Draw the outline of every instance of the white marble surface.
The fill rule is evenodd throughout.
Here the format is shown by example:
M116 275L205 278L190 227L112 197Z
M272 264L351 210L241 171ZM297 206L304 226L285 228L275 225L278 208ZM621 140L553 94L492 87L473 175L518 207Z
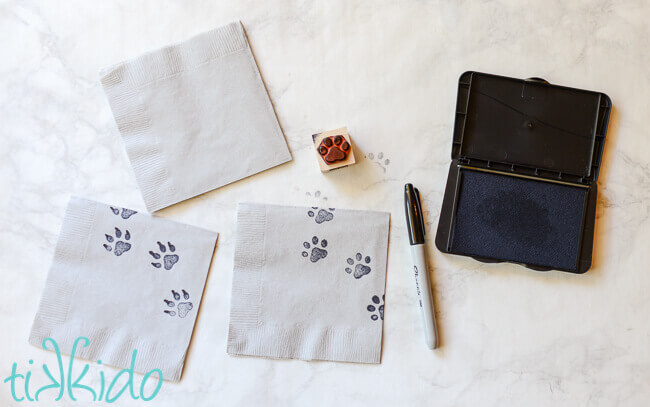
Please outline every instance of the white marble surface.
M165 383L153 406L259 405L479 405L644 406L650 404L650 250L650 140L647 121L650 90L650 30L647 22L650 6L646 1L499 1L220 1L5 1L0 2L0 233L0 377L7 377L14 361L24 368L31 357L37 365L54 363L54 355L28 345L27 338L48 269L67 200L72 193L140 210L145 209L98 79L99 68L239 18L243 22L295 161L162 211L159 215L221 232L182 381L178 384ZM607 92L615 105L603 156L593 268L585 275L534 272L515 265L482 264L470 259L440 254L431 243L429 249L442 347L433 353L423 345L403 218L402 185L409 180L421 188L430 236L435 233L450 155L457 77L468 69L520 77L540 76L555 83ZM337 207L384 210L392 212L382 364L374 366L323 362L283 361L230 357L225 352L230 295L236 203L241 200L300 205L324 203ZM361 157L354 167L321 176L309 141L312 132L347 125ZM7 384L0 383L0 405L12 405ZM122 397L118 406L140 405ZM33 386L46 383L41 371ZM68 400L56 405L82 405Z

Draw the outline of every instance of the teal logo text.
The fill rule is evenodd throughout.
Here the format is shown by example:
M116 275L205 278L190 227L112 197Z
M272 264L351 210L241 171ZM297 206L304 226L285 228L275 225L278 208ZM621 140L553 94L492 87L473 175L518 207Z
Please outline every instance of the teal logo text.
M106 378L103 371L100 371L100 382L99 389L95 389L81 383L91 367L86 363L77 377L72 377L72 370L78 346L87 347L90 343L89 338L79 337L74 342L66 371L57 342L51 338L44 339L42 345L43 349L55 351L58 363L54 372L46 364L42 364L42 371L52 383L36 389L31 389L29 384L33 373L29 370L23 374L18 372L18 363L13 363L11 375L4 379L4 383L9 384L12 397L16 402L28 401L37 403L42 392L58 392L55 401L59 401L66 397L73 401L77 401L77 394L85 393L95 401L116 402L128 389L128 395L135 400L140 399L144 401L149 401L155 398L161 389L163 381L163 375L161 369L154 369L146 373L143 377L139 389L134 383L134 368L138 350L133 350L129 368L119 371L115 377L107 384ZM145 383L156 373L158 381L154 390L149 395L145 395ZM125 374L128 378L126 382L122 387L116 387L118 380ZM29 360L29 364L33 366L33 360ZM97 362L98 366L102 364L101 360Z

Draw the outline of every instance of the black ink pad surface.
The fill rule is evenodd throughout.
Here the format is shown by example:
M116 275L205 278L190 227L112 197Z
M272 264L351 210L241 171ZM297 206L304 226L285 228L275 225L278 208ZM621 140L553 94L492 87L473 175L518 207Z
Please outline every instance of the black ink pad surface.
M467 72L460 76L451 163L436 238L436 245L442 252L470 256L485 262L513 262L538 270L559 270L577 273L585 273L591 265L597 191L597 180L611 105L610 99L603 93L552 85L540 79L523 80L475 72Z

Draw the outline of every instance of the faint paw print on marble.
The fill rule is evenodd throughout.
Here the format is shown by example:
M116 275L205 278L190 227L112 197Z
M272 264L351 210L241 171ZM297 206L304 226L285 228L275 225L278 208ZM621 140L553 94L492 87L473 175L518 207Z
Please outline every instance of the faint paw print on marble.
M317 236L313 236L311 240L311 245L308 241L303 242L303 246L306 250L301 253L303 257L309 257L310 262L314 263L326 257L328 253L326 249L328 242L324 239L320 240L320 247L318 247L319 242L319 238Z
M124 208L122 208L120 212L120 208L111 206L110 207L111 210L114 215L120 215L121 212L121 215L122 219L127 219L133 215L137 213L138 212L130 209Z
M350 266L345 268L346 273L353 275L355 279L359 279L365 275L369 274L372 270L370 266L371 259L368 255L364 257L361 253L357 253L354 258L348 258L346 263Z
M159 252L149 251L149 254L156 260L160 260L162 256L162 262L151 262L151 265L157 268L161 268L161 266L164 266L165 270L171 270L174 265L179 261L179 256L176 254L174 254L176 248L171 242L167 242L169 250L169 254L165 254L167 250L166 246L159 241L157 243ZM164 255L161 255L162 252Z
M305 196L309 197L313 202L314 204L318 205L318 201L323 203L327 201L328 197L324 196L321 192L320 190L316 190L314 193L308 192L305 193Z
M119 228L115 227L114 235L109 234L105 234L105 238L108 243L104 243L103 246L108 252L112 252L116 256L120 256L131 249L131 244L127 241L129 241L131 237L130 233L127 229L124 234L124 236L122 232Z
M367 311L371 313L370 318L374 321L379 319L384 320L384 305L385 295L382 295L381 300L376 294L371 298L372 304L367 305Z
M379 152L375 157L375 153L369 153L367 156L368 159L376 164L385 172L386 172L387 167L390 163L390 159L386 158L385 157L383 152Z
M328 208L329 210L322 208L316 207L312 207L307 213L308 216L314 219L317 224L320 224L324 222L330 221L334 219L334 214L335 208Z
M184 319L193 308L193 304L189 301L190 295L183 289L181 289L182 295L174 290L171 290L173 300L164 299L166 306L172 309L165 309L163 312L172 317L177 316ZM180 302L182 298L184 301Z

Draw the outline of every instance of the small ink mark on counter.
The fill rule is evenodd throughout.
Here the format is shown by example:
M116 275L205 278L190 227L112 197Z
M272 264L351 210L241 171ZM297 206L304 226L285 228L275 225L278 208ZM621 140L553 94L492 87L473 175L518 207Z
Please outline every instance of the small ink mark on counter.
M384 158L384 154L385 153L381 152L375 157L374 153L369 153L367 156L368 159L376 164L386 173L387 167L390 163L390 159L386 158Z

